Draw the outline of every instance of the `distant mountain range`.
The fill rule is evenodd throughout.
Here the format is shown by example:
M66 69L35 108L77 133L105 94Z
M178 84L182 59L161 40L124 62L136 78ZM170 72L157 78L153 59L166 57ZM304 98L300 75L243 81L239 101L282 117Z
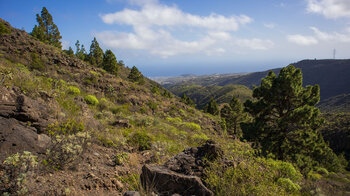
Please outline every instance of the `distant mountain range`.
M328 104L324 100L331 100L332 97L350 93L350 59L335 60L333 59L326 59L322 60L304 60L291 64L301 69L303 73L303 82L305 86L318 84L320 85L321 101L324 106ZM162 81L158 80L162 85L177 95L184 92L179 91L179 86L183 86L183 87L191 85L204 86L223 86L235 84L247 86L252 89L254 85L260 85L261 79L265 77L270 70L258 72L235 74L217 74L201 76L192 76L194 75L187 76L162 78ZM271 70L277 74L278 74L281 68L277 68Z

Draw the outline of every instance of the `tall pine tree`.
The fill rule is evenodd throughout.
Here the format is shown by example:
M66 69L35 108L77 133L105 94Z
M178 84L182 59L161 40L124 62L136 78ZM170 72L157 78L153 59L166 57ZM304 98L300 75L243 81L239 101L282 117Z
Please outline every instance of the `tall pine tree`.
M100 47L98 42L97 42L96 38L94 38L91 44L90 48L90 52L88 56L89 61L91 65L95 65L96 66L101 67L103 62L103 55L104 55L103 51Z
M106 50L106 51L103 58L103 70L104 68L107 72L117 75L118 71L118 67L117 60L115 56L111 50Z
M41 13L41 15L37 14L36 17L38 24L39 25L35 25L31 33L31 35L39 40L52 45L59 48L63 48L60 39L62 38L59 31L55 23L54 25L53 19L51 15L46 8L47 7L43 7Z
M242 105L236 97L233 97L230 102L229 104L225 104L223 108L222 108L220 112L221 118L223 118L226 125L227 130L229 133L237 138L241 137L242 135L240 124L240 123L244 121L247 117L243 110L243 106Z
M213 115L217 115L219 114L219 110L218 106L216 102L212 97L209 102L204 109L204 112L209 113Z
M252 123L247 123L242 126L244 137L249 140L254 142L259 145L265 155L270 154L274 155L277 159L294 162L303 170L306 172L316 166L322 166L332 171L336 171L341 167L336 156L324 141L322 136L318 129L322 122L319 109L315 105L320 101L320 89L318 85L303 87L302 74L301 70L291 65L282 69L277 77L272 71L262 80L260 86L255 88L253 92L254 101L250 100L246 101L244 105L247 111L251 114L254 119Z
M143 76L139 70L138 70L136 66L133 66L131 70L129 76L128 74L128 79L129 79L134 82L142 83L143 81Z

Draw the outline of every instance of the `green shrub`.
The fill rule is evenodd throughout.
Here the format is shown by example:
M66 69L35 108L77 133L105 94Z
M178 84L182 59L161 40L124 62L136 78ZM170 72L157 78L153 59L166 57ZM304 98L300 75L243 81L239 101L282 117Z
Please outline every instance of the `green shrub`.
M11 33L11 30L2 23L0 23L0 35L9 34Z
M69 86L67 89L67 93L74 96L80 95L80 89L77 87L73 86Z
M115 154L112 158L112 160L115 165L122 165L126 162L128 161L128 154L124 152L121 153L116 155Z
M199 125L195 123L184 123L184 127L187 129L194 131L200 131L201 129L200 125Z
M81 156L83 154L89 143L90 135L88 132L84 131L84 125L80 122L78 122L73 119L70 119L65 122L61 123L62 124L56 123L49 126L48 130L52 140L52 145L47 149L45 159L43 162L49 169L56 169L54 170L62 169L73 166L73 165Z
M137 132L132 135L131 136L127 141L129 144L134 146L138 148L138 150L143 151L143 150L147 150L151 149L152 143L152 138L149 136L144 132Z
M191 136L191 139L195 141L196 142L201 143L199 142L203 142L209 139L204 133L199 133L201 134L195 134Z
M282 187L286 189L287 191L292 193L295 192L299 191L302 188L297 184L293 183L289 178L280 178L277 180L277 184Z
M33 69L39 70L41 71L45 69L45 67L42 61L36 53L31 53L32 63L31 61L30 68Z
M174 124L181 124L182 123L182 119L178 117L173 118L169 117L167 117L166 120L171 123Z
M84 99L87 104L92 105L97 105L99 102L97 98L93 95L86 95Z
M314 181L321 179L322 177L323 176L313 171L311 171L307 174L307 178L312 180L316 180Z
M268 166L272 168L277 172L276 174L277 178L286 178L290 179L295 182L299 181L302 179L302 175L291 163L278 160L268 159L266 162Z
M37 156L32 155L32 153L25 150L22 154L18 153L12 155L6 158L2 165L4 170L4 174L0 176L0 191L3 192L3 195L21 195L25 194L29 191L25 185L27 179L31 176L29 176L32 172L34 168L38 166Z
M69 119L64 122L60 123L57 122L48 126L48 132L50 136L59 135L75 134L84 130L84 126L82 122L77 122L77 121L73 119Z
M328 176L329 174L328 170L324 168L320 167L317 167L316 170L316 172L322 175Z

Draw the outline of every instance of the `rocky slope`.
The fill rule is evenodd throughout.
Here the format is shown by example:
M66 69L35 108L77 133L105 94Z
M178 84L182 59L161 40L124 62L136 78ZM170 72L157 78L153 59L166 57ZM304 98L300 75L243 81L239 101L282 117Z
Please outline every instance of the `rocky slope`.
M1 33L0 38L0 159L2 164L7 157L18 152L29 151L45 164L39 164L25 186L31 195L59 195L71 193L77 195L117 195L131 189L139 189L139 177L143 163L162 162L189 146L195 145L222 131L216 119L182 103L158 84L146 78L144 84L140 85L132 82L127 79L130 69L126 67L121 67L117 77L110 74L100 68L92 66L74 57L70 57L60 50L35 39L23 31L13 28L1 18L0 23L10 30L10 33ZM66 169L50 169L50 160L46 158L48 154L47 150L57 150L57 134L51 131L66 130L76 131L74 126L81 122L84 131L91 135L88 147L81 152L74 154L74 160L64 165ZM149 140L150 145L141 150L142 140L138 139L139 135ZM98 105L90 104L87 100L88 94L97 97ZM115 165L115 161L119 155L127 157L124 162ZM15 187L0 187L0 192L7 191L15 191ZM1 171L7 171L4 164ZM73 89L79 89L77 94Z

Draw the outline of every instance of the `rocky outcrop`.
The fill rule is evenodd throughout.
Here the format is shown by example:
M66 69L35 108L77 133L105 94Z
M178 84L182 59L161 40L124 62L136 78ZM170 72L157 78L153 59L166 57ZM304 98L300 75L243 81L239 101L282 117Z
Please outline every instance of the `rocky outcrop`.
M222 151L214 141L208 140L203 146L188 148L171 159L162 166L158 165L144 165L142 169L141 178L141 183L146 190L150 190L162 195L170 195L174 194L187 195L215 195L208 189L207 189L200 179L203 175L204 168L208 166L208 162L220 158L223 153Z
M202 178L203 170L207 165L207 160L212 161L220 157L223 153L222 151L214 141L210 140L208 140L203 146L197 147L193 147L186 149L165 163L165 166L171 170L180 173L188 175L194 175Z
M49 115L46 107L41 103L18 93L14 90L10 90L4 87L0 87L0 160L2 160L9 155L17 152L28 151L40 153L45 151L46 146L50 143L50 138L46 135L41 133L49 123Z
M142 185L148 189L155 191L159 195L170 195L174 194L187 195L193 195L204 196L215 195L211 191L204 186L199 177L186 175L174 172L170 170L164 166L154 165L144 165L142 169L141 180Z

